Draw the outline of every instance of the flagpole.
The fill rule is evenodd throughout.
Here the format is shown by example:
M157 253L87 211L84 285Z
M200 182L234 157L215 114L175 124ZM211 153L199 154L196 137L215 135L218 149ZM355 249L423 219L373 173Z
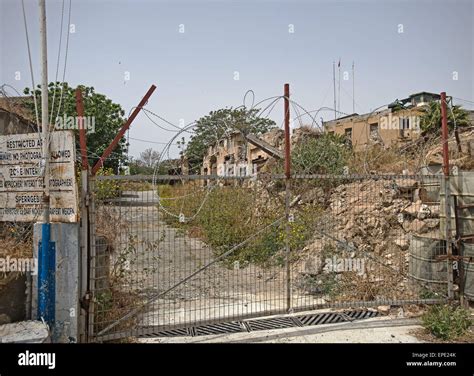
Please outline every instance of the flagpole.
M334 119L338 118L337 117L336 110L336 91L335 74L335 61L333 61L333 80L334 98Z
M352 68L353 88L353 96L352 94L353 100L353 113L355 113L355 74L354 76L355 71L354 64L354 60L352 64Z
M340 89L341 81L340 77L341 71L340 63L341 63L340 59L339 58L338 69L338 116L340 112Z

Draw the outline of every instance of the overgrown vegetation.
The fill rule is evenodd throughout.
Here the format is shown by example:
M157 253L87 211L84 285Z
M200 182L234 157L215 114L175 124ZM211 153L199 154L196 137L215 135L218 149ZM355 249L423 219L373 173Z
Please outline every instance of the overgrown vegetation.
M327 133L323 133L318 137L311 137L304 139L296 146L292 152L292 169L294 173L307 174L333 174L338 175L343 173L344 168L347 164L351 153L346 145L343 137Z
M379 173L402 173L403 170L407 168L413 168L416 162L414 157L407 161L407 156L403 154L397 146L385 147L382 145L376 144L366 148L365 150L354 154L349 158L348 163L349 171L354 174L368 174L375 170Z
M441 106L439 101L432 101L427 107L423 109L423 113L420 119L420 127L423 132L428 132L432 134L439 134L441 130ZM447 109L448 120L447 123L450 130L454 129L454 126L460 127L469 126L468 112L461 107L462 106L454 105Z
M119 183L115 180L96 180L95 192L97 199L102 200L113 198L118 196L120 192L120 187ZM112 168L100 168L96 175L99 176L113 176L114 172Z
M470 316L469 311L459 306L445 305L434 305L429 308L422 318L423 326L433 335L438 338L445 340L451 340L463 335L468 330L472 323Z
M130 223L112 206L101 206L97 213L96 220L97 236L105 238L106 250L97 254L95 261L95 271L96 275L95 286L95 331L100 331L142 303L143 299L137 291L136 286L142 285L145 279L157 272L156 261L160 256L154 254L159 241L141 241L137 235L129 233ZM137 317L132 317L117 325L116 330L126 330L137 326ZM140 254L139 250L150 256L150 266L140 268L140 273L136 272ZM124 233L128 233L127 239L123 238Z
M197 236L212 248L216 256L222 255L230 249L240 244L264 228L269 227L237 249L223 260L226 265L235 267L237 261L240 268L244 267L250 263L262 266L281 265L285 259L284 251L288 236L291 249L300 249L311 236L311 225L315 217L314 212L302 212L290 226L288 235L282 221L274 223L284 216L283 203L275 200L270 204L258 203L259 192L252 188L238 186L216 187L210 189L199 187L195 182L172 187L165 185L159 187L159 194L162 207L166 212L164 219L171 225L187 231L190 236ZM180 222L179 218L180 214L187 220Z
M88 132L87 137L87 148L90 153L89 157L89 161L91 165L95 164L114 138L125 121L125 112L119 104L115 103L105 95L100 93L96 92L94 87L79 85L82 90L85 115L90 120L94 119L94 127L93 132ZM53 123L57 123L57 119L63 120L65 117L69 119L77 119L77 115L75 93L76 89L69 86L67 82L50 82L48 86L49 108L49 112ZM104 161L105 168L112 168L115 172L119 165L123 165L126 161L126 157L127 146L125 138L122 138L114 150L113 158L109 158ZM35 110L33 99L33 91L38 99L41 97L41 85L38 85L34 91L30 88L24 88L24 94L30 96L25 102L25 106L30 113L32 118L34 118ZM75 130L76 138L76 146L78 151L80 150L78 130ZM39 105L38 112L41 120L41 109ZM58 107L61 101L61 108Z
M153 175L155 168L160 160L160 153L157 151L149 148L141 152L139 158L135 159L132 157L129 163L130 171L130 175Z

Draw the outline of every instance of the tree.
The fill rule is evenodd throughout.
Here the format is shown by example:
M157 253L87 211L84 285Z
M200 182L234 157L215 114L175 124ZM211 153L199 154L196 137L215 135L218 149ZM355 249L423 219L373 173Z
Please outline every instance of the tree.
M309 137L301 140L291 152L292 168L295 173L308 174L330 174L339 175L343 173L343 169L346 165L350 154L350 150L347 146L343 136L326 133L322 133L319 137Z
M428 131L438 133L441 129L441 105L439 101L432 101L428 106L423 109L423 113L420 119L420 127L424 132ZM448 123L448 127L450 130L454 129L455 123L457 127L469 126L468 112L461 107L462 106L454 105L450 109L447 105Z
M150 148L140 153L140 157L136 160L131 159L130 164L130 171L131 175L141 174L146 175L151 175L153 174L158 162L160 161L160 153Z
M441 103L438 101L434 101L424 108L422 116L420 118L420 126L423 133L434 136L439 135L441 128ZM455 137L459 153L461 150L461 144L457 127L464 127L469 125L469 121L468 112L458 105L453 105L450 107L447 106L447 117L448 129L455 131Z
M160 159L160 153L156 151L151 148L149 148L144 151L140 153L140 159L139 161L146 167L153 168Z
M115 103L104 95L96 92L94 88L79 85L82 91L84 106L85 116L89 118L94 126L87 133L87 146L89 159L89 163L93 166L98 160L118 132L125 121L124 117L125 113L121 106ZM56 124L66 118L71 119L77 119L76 103L75 96L75 89L71 88L67 83L56 82L56 83L51 82L48 86L49 108L51 122ZM112 168L115 172L118 166L127 163L126 153L127 149L126 138L122 138L111 155L104 163L104 168ZM35 112L33 98L33 91L29 88L24 88L24 94L31 95L31 99L26 101L26 106L33 115ZM78 130L75 130L76 136L76 143L78 154L80 151ZM41 87L39 84L35 91L38 99L41 95ZM38 108L40 119L41 117L41 108Z
M275 126L275 122L269 119L258 117L259 109L247 109L243 107L236 109L230 108L220 109L216 111L212 111L207 115L197 120L194 129L194 134L192 135L184 153L188 161L191 173L199 173L199 168L208 147L215 144L221 139L236 131L242 132L244 135L252 133L258 135L266 132Z

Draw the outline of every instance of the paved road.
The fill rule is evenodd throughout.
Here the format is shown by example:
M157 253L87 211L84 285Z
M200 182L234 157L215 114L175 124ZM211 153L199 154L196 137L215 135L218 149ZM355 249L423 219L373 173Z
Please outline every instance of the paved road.
M215 258L212 249L200 240L187 235L182 231L166 224L163 220L163 214L158 208L158 199L153 191L125 192L123 196L106 209L115 211L127 227L117 238L113 248L121 252L114 252L113 263L125 259L127 277L122 288L137 293L145 300L172 287L194 272L209 264ZM140 325L145 326L184 324L197 321L226 318L230 319L265 311L283 310L286 304L284 275L281 270L266 270L253 266L243 268L229 269L220 263L216 263L193 278L150 304L147 311L140 317Z

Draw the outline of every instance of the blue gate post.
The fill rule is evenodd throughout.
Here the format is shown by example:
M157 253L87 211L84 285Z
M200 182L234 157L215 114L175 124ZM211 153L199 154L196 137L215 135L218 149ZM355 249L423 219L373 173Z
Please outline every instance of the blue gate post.
M51 227L50 223L42 223L41 240L39 243L38 256L38 318L43 319L52 329L55 321L55 269L56 265L55 248L54 243L50 241L51 235Z

